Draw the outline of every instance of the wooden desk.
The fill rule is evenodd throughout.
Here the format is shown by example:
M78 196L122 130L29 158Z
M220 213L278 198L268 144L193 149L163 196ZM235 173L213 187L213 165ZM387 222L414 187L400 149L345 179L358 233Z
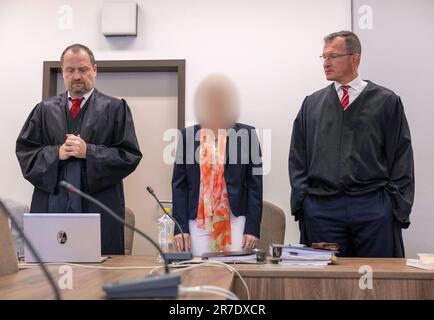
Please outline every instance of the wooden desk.
M252 299L292 299L296 300L305 299L434 299L434 271L427 271L405 266L405 259L353 259L348 258L339 260L337 265L331 265L321 269L273 269L267 268L262 265L234 265L242 275L249 287ZM105 282L144 277L149 273L150 269L127 270L111 270L89 269L78 267L72 267L74 288L70 290L62 290L63 299L105 299L102 287ZM0 277L0 299L52 299L53 295L43 275L38 267L32 266L11 275ZM182 285L187 286L193 286L203 284L214 285L233 290L242 299L246 298L245 290L239 278L222 268L218 267L201 267L182 272ZM129 256L116 256L98 266L108 267L158 266L154 257ZM372 266L373 274L373 289L363 290L359 288L359 280L362 275L359 271L360 266ZM182 299L218 299L218 296L206 294L187 294L180 297ZM58 273L59 266L50 264L49 268L57 283L62 275Z
M146 277L151 269L115 270L110 270L94 269L72 266L73 274L73 288L70 290L61 290L63 299L75 299L86 300L105 299L105 294L102 289L102 285L107 282L116 281ZM0 277L0 299L52 299L53 295L52 291L40 268L37 265L23 268L17 273ZM213 285L218 286L226 289L230 289L233 279L233 274L229 271L219 267L201 267L190 270L187 270L181 273L182 286ZM96 266L109 267L154 266L161 266L162 264L156 262L155 257L130 256L115 256ZM221 297L213 294L193 293L180 295L180 299L221 299ZM59 273L59 265L49 265L48 267L57 284L63 274ZM162 267L159 271L163 271Z
M271 269L256 265L237 265L236 267L245 280L250 289L251 299L286 299L291 300L334 299L344 300L349 299L434 299L434 271L428 271L406 266L406 259L370 259L340 258L337 265L330 265L320 269ZM359 288L359 280L363 274L358 272L361 266L371 266L373 273L373 288L364 290ZM244 287L239 279L235 278L233 290L241 299L246 298Z

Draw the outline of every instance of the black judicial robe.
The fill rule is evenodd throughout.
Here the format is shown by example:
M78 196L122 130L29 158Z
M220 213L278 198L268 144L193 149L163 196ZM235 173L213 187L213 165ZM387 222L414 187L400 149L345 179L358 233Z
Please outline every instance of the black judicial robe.
M63 190L58 188L58 183L64 179L78 179L81 189L106 205L121 217L125 217L125 207L122 180L135 170L142 157L136 136L131 112L125 100L120 100L101 93L95 89L79 113L76 122L69 117L66 92L58 96L51 97L35 106L25 123L16 142L16 153L23 175L34 187L31 208L31 213L46 212L53 208L53 200L63 196L69 201L73 195L66 194L62 195ZM80 206L81 212L101 213L101 236L102 254L124 254L124 229L119 223L93 204L82 199ZM86 159L79 159L71 158L65 161L59 160L59 147L65 142L67 133L79 134L87 144L87 152ZM75 170L79 163L78 176L70 171ZM76 212L69 208L63 212Z
M307 194L319 196L329 196L343 193L351 195L361 195L377 190L384 190L391 202L395 219L402 228L407 228L410 223L409 217L414 199L414 166L410 132L400 97L390 90L369 81L367 86L356 100L344 111L340 103L337 93L333 84L305 98L301 108L294 122L289 158L289 174L292 188L291 197L291 211L297 221L303 216L303 201Z

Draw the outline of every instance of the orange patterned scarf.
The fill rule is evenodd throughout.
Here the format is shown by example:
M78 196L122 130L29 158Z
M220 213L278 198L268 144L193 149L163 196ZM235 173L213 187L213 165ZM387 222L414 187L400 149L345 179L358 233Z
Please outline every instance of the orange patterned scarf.
M230 208L227 191L226 183L224 177L224 162L226 154L226 148L227 132L220 129L217 139L217 144L215 144L214 136L213 132L207 129L201 129L200 134L200 190L197 220L198 228L211 232L211 251L231 251L231 237Z

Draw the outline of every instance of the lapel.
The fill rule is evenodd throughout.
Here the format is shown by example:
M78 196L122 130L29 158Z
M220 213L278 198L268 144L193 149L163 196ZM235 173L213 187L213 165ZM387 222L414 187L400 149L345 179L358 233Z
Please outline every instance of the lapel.
M97 103L99 92L95 87L94 90L86 103L86 107L87 109L83 117L80 134L84 141L89 141L90 135L91 135L91 131L94 126L94 122L98 119L98 116L95 116L95 113L99 112L98 106Z
M339 103L340 105L340 100L334 83L333 82L330 86L329 84L329 92L333 97L333 99L337 100Z
M236 150L237 146L238 138L237 136L233 137L235 138L229 139L229 134L227 138L226 149L226 154L225 169L226 169L229 162L229 155L233 152L238 151L236 152L240 152L240 150ZM238 124L236 123L231 129L235 130L235 134L238 132L239 128ZM235 147L235 151L234 149Z
M58 95L58 98L56 111L57 115L56 118L60 120L59 127L60 125L61 130L56 130L55 134L58 141L64 142L66 138L66 134L68 133L68 125L66 116L66 112L68 112L68 97L67 92L63 92L65 93Z
M194 162L199 168L200 153L199 155L200 145L200 132L201 128L200 124L194 126L194 138L193 136L194 142L194 147L195 157ZM197 155L197 160L199 161L196 161L196 153Z

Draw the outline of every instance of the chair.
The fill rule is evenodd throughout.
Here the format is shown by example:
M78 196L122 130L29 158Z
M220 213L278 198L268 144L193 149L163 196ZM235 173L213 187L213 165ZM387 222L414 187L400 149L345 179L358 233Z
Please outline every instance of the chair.
M23 229L23 217L25 213L29 213L29 207L24 203L19 202L11 199L3 199L5 206L10 213L14 218L18 225L18 228ZM16 253L17 251L22 258L24 255L24 242L15 226L11 226L11 236Z
M134 237L134 231L128 228L128 227L124 227L124 254L126 255L130 255L132 254L132 250ZM135 226L135 216L132 210L131 209L126 207L125 210L125 221L129 224L133 226Z
M18 271L18 264L17 259L14 248L12 242L10 230L9 225L9 221L7 216L6 211L7 210L2 201L0 201L0 263L0 276L7 275Z
M285 214L283 210L270 202L264 201L263 203L262 220L260 230L260 238L257 244L257 248L265 251L266 255L269 256L269 245L273 243L278 244L283 244L285 235L286 221Z

